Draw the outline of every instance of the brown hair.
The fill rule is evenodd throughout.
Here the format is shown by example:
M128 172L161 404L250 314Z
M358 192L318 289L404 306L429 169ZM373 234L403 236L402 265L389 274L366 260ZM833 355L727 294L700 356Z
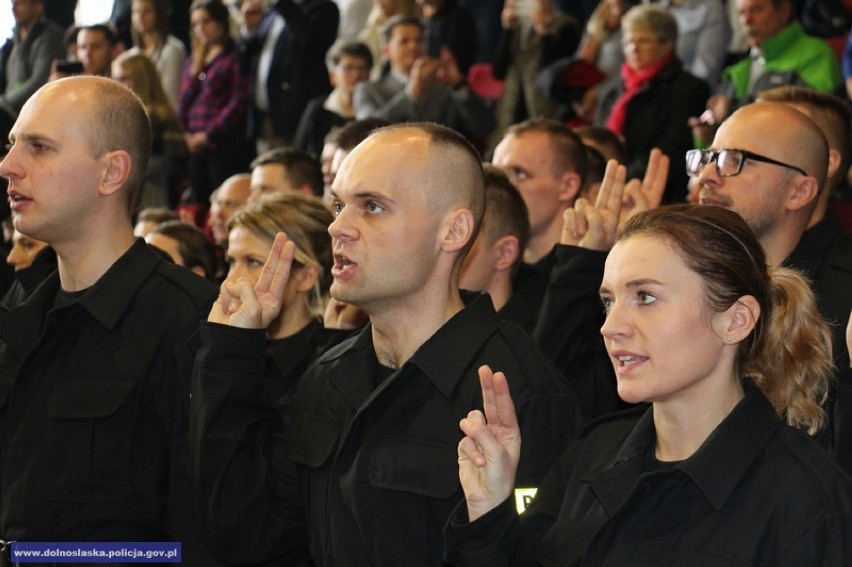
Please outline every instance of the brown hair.
M764 393L778 413L791 425L816 433L826 416L821 406L827 395L833 368L830 331L818 312L815 299L808 283L799 273L787 268L769 268L764 251L753 232L739 215L723 208L697 205L672 205L640 213L629 220L615 240L620 241L638 234L661 237L677 250L688 267L702 278L707 308L714 312L724 311L745 295L753 296L761 307L761 313L750 336L740 344L735 369L738 376L752 380Z
M519 138L523 134L537 132L547 134L550 139L554 157L553 162L557 169L552 172L555 177L561 177L564 172L573 170L581 179L581 183L585 181L588 167L585 146L579 136L567 126L557 121L550 119L534 118L513 125L507 129L504 137L511 135Z

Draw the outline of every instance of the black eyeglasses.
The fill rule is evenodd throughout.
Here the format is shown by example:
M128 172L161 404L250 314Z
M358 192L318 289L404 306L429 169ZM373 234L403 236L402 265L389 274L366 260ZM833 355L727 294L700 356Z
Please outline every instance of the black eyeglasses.
M744 150L733 149L707 150L694 149L686 152L686 172L691 177L697 177L704 166L715 161L716 172L721 177L730 177L740 174L744 163L748 159L758 161L788 168L807 176L808 174L801 168L758 154Z

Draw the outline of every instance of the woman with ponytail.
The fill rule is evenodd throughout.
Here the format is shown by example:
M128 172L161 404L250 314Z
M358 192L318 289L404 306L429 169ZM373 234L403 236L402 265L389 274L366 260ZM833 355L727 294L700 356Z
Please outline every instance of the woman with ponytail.
M741 216L718 207L680 205L640 213L625 224L607 258L600 293L607 317L601 331L617 377L619 395L627 402L650 404L599 419L556 463L528 508L518 517L512 492L521 441L505 377L485 367L480 371L485 412L472 412L460 423L465 436L459 445L459 472L466 498L453 515L446 529L447 561L458 565L852 565L852 481L808 435L821 427L832 365L830 333L819 315L809 285L795 272L782 268L769 269L763 249Z

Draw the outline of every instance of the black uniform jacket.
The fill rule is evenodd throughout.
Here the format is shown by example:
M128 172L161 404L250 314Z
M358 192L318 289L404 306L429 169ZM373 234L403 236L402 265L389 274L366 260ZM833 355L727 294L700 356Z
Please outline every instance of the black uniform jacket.
M449 320L399 369L377 384L379 372L370 326L325 354L303 376L290 406L284 412L289 421L282 435L280 416L266 403L261 380L263 353L261 345L242 355L255 361L249 365L235 351L227 358L202 348L197 362L193 394L192 433L194 450L201 440L235 438L231 451L193 452L194 469L207 486L215 487L215 494L204 503L214 538L227 538L229 547L244 556L230 558L244 562L264 560L290 552L298 545L299 527L307 519L311 555L317 565L364 565L383 566L442 565L441 529L453 507L462 497L458 477L457 446L462 436L457 423L473 409L483 408L477 370L484 363L507 374L524 435L531 441L524 446L519 484L536 486L562 449L577 436L582 418L575 393L514 323L499 321L487 295L481 295ZM299 479L294 491L293 474Z
M10 541L183 541L183 565L211 565L210 558L203 559L189 495L187 432L190 380L193 357L187 342L215 297L215 287L185 269L168 263L139 239L90 289L69 305L53 308L60 282L55 271L24 303L0 317L0 537Z
M519 519L508 502L469 524L464 504L457 507L447 528L447 559L454 565L504 565L711 566L836 566L852 564L852 481L809 436L782 423L758 388L746 386L746 396L722 422L693 456L671 467L652 461L655 438L652 409L636 408L604 418L562 456L540 488L532 504Z

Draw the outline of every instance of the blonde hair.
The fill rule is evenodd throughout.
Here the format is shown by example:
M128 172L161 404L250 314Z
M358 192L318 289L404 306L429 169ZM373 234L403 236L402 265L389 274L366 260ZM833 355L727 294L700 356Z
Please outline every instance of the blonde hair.
M165 121L177 121L176 113L163 88L159 75L153 62L146 56L140 53L135 54L128 52L120 54L113 62L114 65L119 65L122 70L133 78L131 88L141 101L150 115L156 115Z
M331 269L333 261L331 239L328 233L328 227L333 220L333 215L321 199L296 193L274 194L240 208L228 222L228 231L236 227L242 227L271 243L279 232L285 233L296 246L294 262L306 266L313 266L318 272L317 284L309 305L312 312L316 314L322 313L332 278Z

